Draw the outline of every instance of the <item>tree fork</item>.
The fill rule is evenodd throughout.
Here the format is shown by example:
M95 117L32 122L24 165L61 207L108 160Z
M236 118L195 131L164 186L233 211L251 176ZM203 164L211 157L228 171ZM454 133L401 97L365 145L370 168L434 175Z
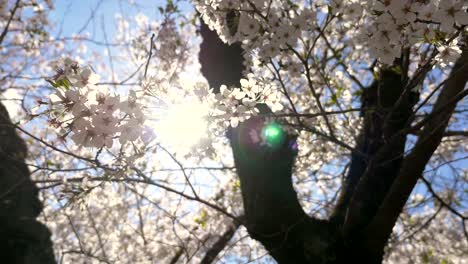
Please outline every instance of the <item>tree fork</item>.
M388 239L397 220L418 180L421 176L430 158L439 145L443 137L448 124L458 102L468 94L465 88L468 82L468 40L468 35L464 34L464 46L462 49L462 54L456 62L438 97L431 113L432 118L428 120L419 134L417 142L410 153L404 159L396 179L367 229L366 244L379 247L383 247ZM373 255L378 254L378 252L371 252Z
M411 124L414 104L419 96L408 87L407 64L408 60L403 59L396 62L394 67L382 69L379 76L363 94L362 105L364 116L364 126L361 132L355 153L351 156L351 166L341 196L330 221L316 219L307 215L302 209L292 183L292 169L296 153L289 148L289 143L295 141L294 136L288 135L284 145L274 150L251 143L249 134L251 130L259 131L264 122L261 114L243 122L238 127L229 129L228 136L233 152L235 164L240 181L245 213L245 225L251 237L261 242L273 257L280 263L346 263L353 260L369 263L381 263L386 239L383 244L375 245L366 242L365 232L398 175L402 162L407 133L400 133ZM238 87L243 68L242 50L239 44L227 45L201 21L200 32L203 38L199 59L202 66L202 73L217 94L221 84ZM407 51L403 57L408 55Z
M338 234L334 226L323 220L319 220L309 217L302 209L292 184L292 168L297 152L288 146L295 140L295 136L289 135L282 146L275 150L264 147L259 147L249 141L249 131L253 129L258 131L263 124L264 119L260 116L251 118L242 123L238 127L229 129L228 134L233 152L236 168L240 181L245 213L245 225L251 237L261 242L273 257L280 263L331 263L336 260L334 247L336 243ZM202 66L202 72L215 93L219 93L219 86L223 84L230 86L238 86L244 69L242 49L238 43L230 45L225 44L221 41L216 33L212 31L201 21L200 32L203 38L200 51L199 59ZM262 107L262 112L269 111L266 107Z

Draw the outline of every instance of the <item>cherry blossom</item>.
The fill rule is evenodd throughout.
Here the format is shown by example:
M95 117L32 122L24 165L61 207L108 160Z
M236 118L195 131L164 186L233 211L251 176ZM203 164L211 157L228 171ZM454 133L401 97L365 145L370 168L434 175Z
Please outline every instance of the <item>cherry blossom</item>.
M452 30L454 23L461 25L468 25L468 14L464 8L467 4L460 0L448 0L446 1L440 1L438 6L438 10L434 16L434 20L441 23L441 30L449 32Z
M210 87L202 76L198 61L199 23L191 9L178 1L167 1L174 4L150 10L148 4L137 1L122 2L123 14L111 14L96 7L96 14L103 14L115 23L106 24L107 30L115 24L115 28L104 38L99 25L84 26L83 32L68 34L69 26L76 24L65 15L63 36L52 29L60 24L50 25L52 1L22 1L21 14L12 19L11 30L0 45L0 85L2 104L16 103L26 114L15 116L8 105L9 112L23 131L30 154L27 162L34 179L40 187L45 209L42 220L48 225L53 235L55 254L66 263L98 262L119 263L190 262L199 263L221 234L233 226L233 220L221 211L237 216L243 215L243 200L225 132L260 114L259 105L267 105L272 112L264 123L281 121L285 129L297 135L298 154L295 161L293 179L298 198L307 214L327 217L341 187L342 174L349 168L349 153L356 144L367 110L359 109L362 94L382 69L408 72L407 78L418 83L407 89L420 94L420 105L414 116L413 126L428 115L451 68L462 52L462 35L468 24L467 2L459 0L372 0L328 1L204 0L192 1L194 7L207 25L228 44L239 43L243 49L245 71L239 85ZM400 217L386 251L385 263L463 263L467 246L460 218L452 210L465 212L462 186L468 179L463 163L467 149L463 135L445 136L422 176L432 184L432 190L421 180ZM264 248L241 226L214 262L273 263ZM461 104L448 126L446 132L463 134L465 105ZM196 116L182 112L175 122L177 130L161 133L170 114L185 107ZM247 132L253 144L268 147L265 137L257 128ZM10 15L11 3L0 3L0 25ZM415 130L407 143L410 150L418 136ZM391 67L403 61L408 61L407 68ZM196 134L197 140L187 140Z

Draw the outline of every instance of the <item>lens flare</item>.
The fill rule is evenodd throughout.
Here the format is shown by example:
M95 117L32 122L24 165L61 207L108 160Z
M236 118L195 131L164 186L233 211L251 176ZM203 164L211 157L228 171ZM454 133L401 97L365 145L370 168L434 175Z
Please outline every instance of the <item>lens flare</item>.
M284 142L285 138L285 133L282 128L279 124L272 122L274 123L269 123L265 125L262 131L263 137L265 138L267 145L274 148L278 147Z

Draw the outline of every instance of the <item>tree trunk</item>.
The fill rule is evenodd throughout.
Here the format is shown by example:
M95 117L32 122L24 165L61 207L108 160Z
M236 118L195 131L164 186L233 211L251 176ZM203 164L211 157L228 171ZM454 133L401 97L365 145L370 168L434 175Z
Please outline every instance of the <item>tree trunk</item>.
M42 210L42 205L37 196L38 190L30 178L30 173L25 162L27 151L26 144L17 134L6 109L0 101L0 261L4 263L27 264L41 263L42 264L55 263L52 245L50 238L50 232L45 226L36 219Z
M389 68L383 69L370 87L363 91L362 104L363 126L355 150L351 155L351 164L339 200L330 220L319 220L307 215L300 205L292 183L292 169L297 152L291 147L295 140L294 136L288 135L282 146L274 149L255 145L250 140L249 131L254 130L260 131L263 124L262 115L250 119L229 130L227 134L231 144L237 173L240 179L245 215L244 225L252 238L258 240L278 263L381 263L385 246L395 222L415 183L412 180L405 190L405 199L401 207L388 209L393 212L391 220L386 222L381 219L383 207L393 195L399 184L400 178L407 174L406 161L404 154L407 131L413 119L413 108L419 96L411 90L416 84L409 83L407 74L409 51L402 53L402 59ZM242 50L239 44L228 45L221 42L216 33L212 31L201 21L200 31L203 38L199 58L202 68L202 72L215 92L219 93L219 85L235 86L239 87L239 81L242 76L243 64ZM421 150L424 157L430 157L441 139L437 138L432 148ZM441 131L445 129L456 102L452 106L444 116ZM428 159L424 158L422 162L422 169L416 171L412 178L418 180ZM377 227L375 221L387 225L379 227L387 232L374 237ZM466 84L466 79L458 78L457 92ZM446 86L455 85L449 82Z

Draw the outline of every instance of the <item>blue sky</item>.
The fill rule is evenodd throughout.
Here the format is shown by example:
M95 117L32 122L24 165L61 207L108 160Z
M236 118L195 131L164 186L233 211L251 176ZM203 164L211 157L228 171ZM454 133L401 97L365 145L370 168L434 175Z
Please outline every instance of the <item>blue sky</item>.
M56 27L53 33L54 37L68 37L80 31L89 33L91 39L102 42L105 42L103 31L103 26L107 34L108 41L111 42L116 32L116 27L115 18L116 14L121 14L126 20L132 20L135 15L142 13L152 19L158 19L160 16L157 6L165 6L166 0L161 0L151 1L145 0L135 1L135 6L128 3L132 1L114 0L66 0L62 1L55 1L55 9L48 15ZM105 52L106 47L102 45L96 45L92 43L87 43L89 56L93 50L99 53ZM449 166L443 166L436 171L440 176L453 174ZM468 162L465 159L451 164L456 167L466 167ZM181 4L183 11L191 10L191 6L187 1ZM420 185L414 192L425 192L425 187ZM465 153L455 155L456 159ZM440 187L434 186L435 190L440 190ZM459 189L466 189L466 186Z
M162 4L166 1L139 1L138 4L145 3L142 9L136 6L130 8L128 1L106 0L99 1L97 0L82 0L78 1L70 0L58 1L55 4L55 9L49 16L58 26L57 30L62 30L62 36L66 36L78 32L83 29L84 26L87 25L83 31L91 33L91 38L92 38L98 41L104 41L104 37L102 33L102 22L103 20L108 35L112 36L115 31L115 24L114 19L116 14L119 13L127 17L131 17L139 13L143 13L150 17L156 18L157 14L157 7L158 3Z

